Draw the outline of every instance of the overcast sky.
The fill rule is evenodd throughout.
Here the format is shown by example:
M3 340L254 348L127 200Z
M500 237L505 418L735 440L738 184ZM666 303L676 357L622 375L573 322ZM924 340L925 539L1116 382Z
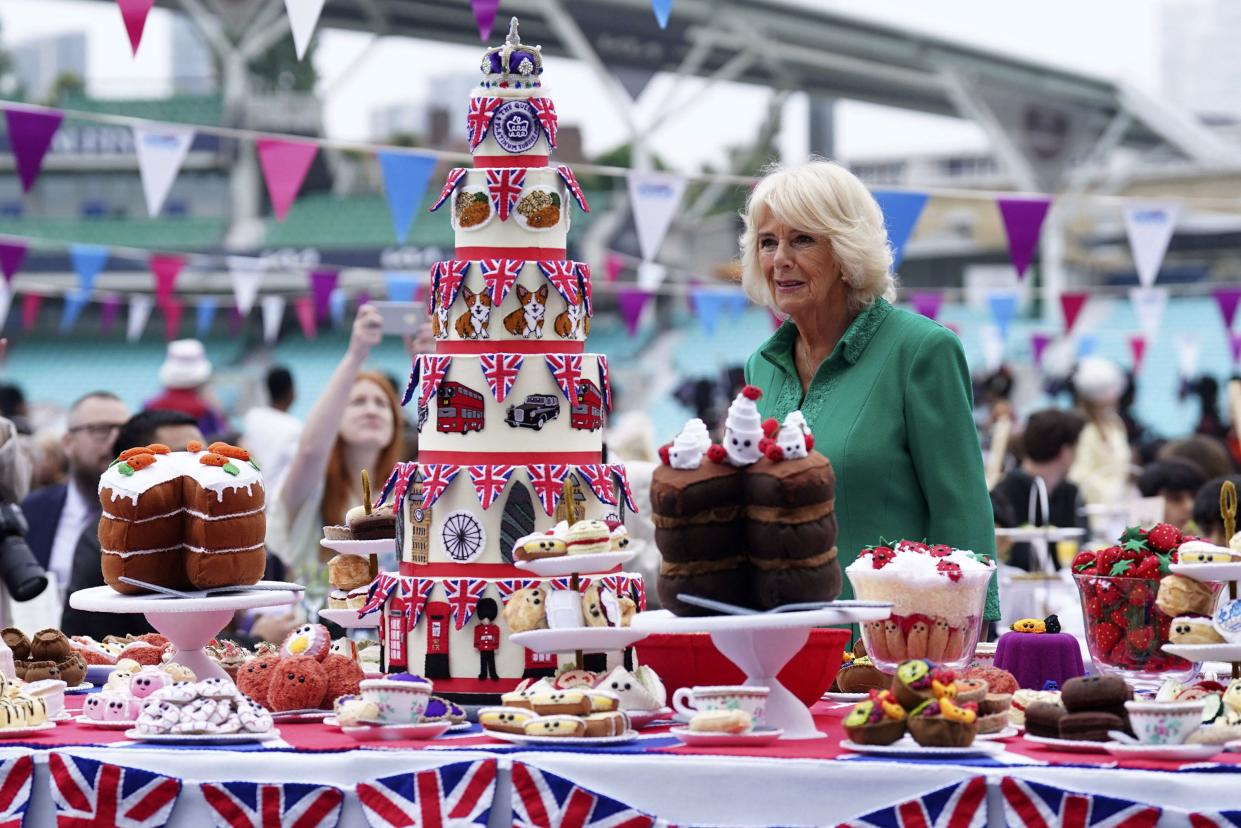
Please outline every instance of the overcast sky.
M994 50L1110 77L1128 79L1153 92L1159 92L1159 18L1163 0L793 0L807 6L834 9ZM323 81L326 127L333 137L368 139L369 111L378 106L419 99L426 91L425 78L410 67L433 65L448 73L457 67L473 71L479 49L441 46L394 38L378 41L364 33L322 32L316 63ZM166 89L171 59L169 13L153 11L138 58L132 58L115 3L74 0L0 0L0 35L7 46L48 34L85 30L88 34L88 80L93 93L108 96L157 94ZM752 87L730 85L700 96L654 137L655 150L683 170L692 171L706 161L720 161L726 148L752 138L768 93ZM847 101L838 108L838 155L850 160L905 153L986 146L982 134L969 123L902 113ZM577 64L561 60L549 63L545 77L563 121L583 125L588 152L602 151L624 139L620 118L604 105L600 84ZM805 153L805 102L797 95L788 107L780 146L791 156ZM645 92L638 108L639 124L663 97L670 81L658 77Z

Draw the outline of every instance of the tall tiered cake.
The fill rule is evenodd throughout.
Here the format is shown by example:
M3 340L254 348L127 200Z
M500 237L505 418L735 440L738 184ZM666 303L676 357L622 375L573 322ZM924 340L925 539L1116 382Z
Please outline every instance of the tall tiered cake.
M552 100L544 95L540 49L521 44L514 19L505 43L485 52L481 83L470 96L467 128L475 166L452 169L432 211L448 204L456 237L456 257L433 266L430 313L437 341L435 354L416 357L404 401L419 407L419 462L399 466L382 498L395 494L400 573L380 576L368 607L382 601L386 666L420 672L435 680L437 692L495 693L512 688L520 679L556 669L556 656L533 653L509 641L510 611L499 611L513 595L545 605L553 590L568 589L569 578L541 579L512 564L514 543L524 536L587 519L607 522L611 531L634 506L623 466L604 462L602 436L610 398L607 357L583 352L592 308L590 268L565 257L572 202L589 209L570 168L548 163L556 142L557 118ZM594 578L594 589L641 599L641 578L613 570ZM491 660L499 678L482 678Z

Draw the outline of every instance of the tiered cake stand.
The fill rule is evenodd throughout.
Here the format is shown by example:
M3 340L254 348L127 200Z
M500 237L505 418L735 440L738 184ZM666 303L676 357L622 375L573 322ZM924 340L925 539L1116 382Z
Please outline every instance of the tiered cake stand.
M107 585L73 592L68 599L71 607L85 611L124 614L142 613L154 629L167 637L174 648L173 660L191 669L200 680L213 677L228 678L227 673L207 655L203 648L229 623L236 611L271 606L294 604L299 598L301 587L290 583L262 581L258 584L267 588L233 592L199 598L182 598L158 595L123 595Z
M512 634L509 639L514 643L540 653L575 653L575 668L583 670L583 656L588 653L602 653L620 651L647 636L648 632L632 627L583 627L534 630ZM607 575L613 569L631 560L637 554L635 549L622 551L514 562L514 566L539 577L549 578L568 577L570 590L581 593L580 576Z
M806 643L813 628L887 619L891 607L851 607L840 601L841 607L781 613L692 617L679 617L664 609L635 615L633 627L644 634L663 633L709 633L718 650L744 672L746 686L765 686L770 688L765 715L767 725L784 730L781 739L812 739L825 737L816 727L807 706L779 682L778 674Z
M339 554L359 556L368 558L372 580L378 575L378 555L394 545L394 539L356 540L330 540L325 538L320 540L320 545ZM346 608L342 609L322 609L318 611L319 618L333 623L345 629L373 629L379 627L381 612L377 611L360 618L356 609Z

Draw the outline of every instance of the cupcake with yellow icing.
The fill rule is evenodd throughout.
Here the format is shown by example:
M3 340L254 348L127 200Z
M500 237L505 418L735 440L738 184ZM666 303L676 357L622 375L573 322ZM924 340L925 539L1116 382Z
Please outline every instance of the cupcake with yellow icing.
M978 729L977 713L973 705L956 705L951 698L945 696L924 702L908 714L908 730L918 744L927 747L966 747L972 744Z
M904 735L906 728L906 711L896 700L891 691L883 691L872 691L871 697L855 705L845 719L843 725L850 739L857 744L876 745L888 745L894 743Z

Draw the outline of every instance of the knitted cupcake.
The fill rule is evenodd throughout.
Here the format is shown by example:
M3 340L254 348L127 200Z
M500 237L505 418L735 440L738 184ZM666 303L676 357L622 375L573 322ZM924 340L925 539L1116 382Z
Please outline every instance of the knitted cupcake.
M908 714L908 725L910 733L917 743L925 747L966 747L972 744L978 729L977 715L973 705L958 706L947 698L937 698L923 703Z
M906 727L906 713L889 690L872 691L870 698L859 703L853 708L845 719L843 725L850 739L857 744L878 745L889 745L900 739L904 735Z

